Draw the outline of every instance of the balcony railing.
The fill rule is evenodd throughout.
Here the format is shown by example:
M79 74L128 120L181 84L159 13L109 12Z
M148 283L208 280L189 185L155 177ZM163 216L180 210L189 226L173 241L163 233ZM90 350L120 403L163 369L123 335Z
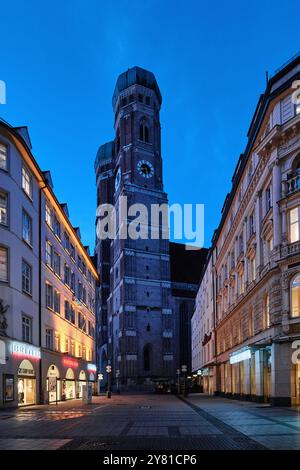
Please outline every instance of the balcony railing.
M300 189L300 175L298 174L295 175L286 180L285 185L285 191L286 195L288 195Z

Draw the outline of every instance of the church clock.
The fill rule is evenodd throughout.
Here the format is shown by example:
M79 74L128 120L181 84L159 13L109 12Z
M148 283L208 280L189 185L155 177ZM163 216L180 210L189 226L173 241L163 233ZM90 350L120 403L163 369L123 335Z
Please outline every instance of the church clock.
M137 169L140 175L145 178L151 178L154 174L154 168L152 164L148 161L144 160L140 160L137 165Z

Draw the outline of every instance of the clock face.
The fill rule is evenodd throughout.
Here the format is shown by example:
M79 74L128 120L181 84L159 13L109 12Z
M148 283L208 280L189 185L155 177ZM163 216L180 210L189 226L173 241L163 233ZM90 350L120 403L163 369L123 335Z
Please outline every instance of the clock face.
M145 178L150 178L152 177L154 173L154 169L153 165L149 162L145 160L140 160L137 165L137 169L140 175Z
M119 188L121 180L121 168L119 167L116 174L115 179L115 189L117 192L118 187Z

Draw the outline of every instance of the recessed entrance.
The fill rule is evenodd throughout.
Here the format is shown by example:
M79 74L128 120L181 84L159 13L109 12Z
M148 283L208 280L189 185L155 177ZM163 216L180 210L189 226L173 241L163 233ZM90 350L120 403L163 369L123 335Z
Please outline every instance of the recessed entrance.
M25 359L20 364L18 370L18 383L17 387L18 391L18 406L31 405L36 403L36 381L34 368L32 364L29 360Z
M48 370L47 377L47 382L48 402L50 403L54 403L60 400L61 398L61 391L60 374L58 369L56 365L51 365Z

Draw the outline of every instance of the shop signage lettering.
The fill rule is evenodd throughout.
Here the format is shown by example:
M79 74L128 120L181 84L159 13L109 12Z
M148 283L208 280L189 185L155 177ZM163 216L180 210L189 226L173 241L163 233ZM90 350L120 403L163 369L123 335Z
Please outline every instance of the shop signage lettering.
M30 357L31 359L35 359L40 360L41 358L41 353L40 348L24 343L16 342L11 342L11 353L13 356L24 357Z
M71 358L67 357L66 357L64 358L63 359L63 365L67 367L71 367L76 368L78 367L78 361L75 360Z
M35 373L33 369L19 368L18 371L18 375L22 375L33 376L35 375Z
M87 366L87 370L90 372L96 372L97 368L95 364L89 363Z

